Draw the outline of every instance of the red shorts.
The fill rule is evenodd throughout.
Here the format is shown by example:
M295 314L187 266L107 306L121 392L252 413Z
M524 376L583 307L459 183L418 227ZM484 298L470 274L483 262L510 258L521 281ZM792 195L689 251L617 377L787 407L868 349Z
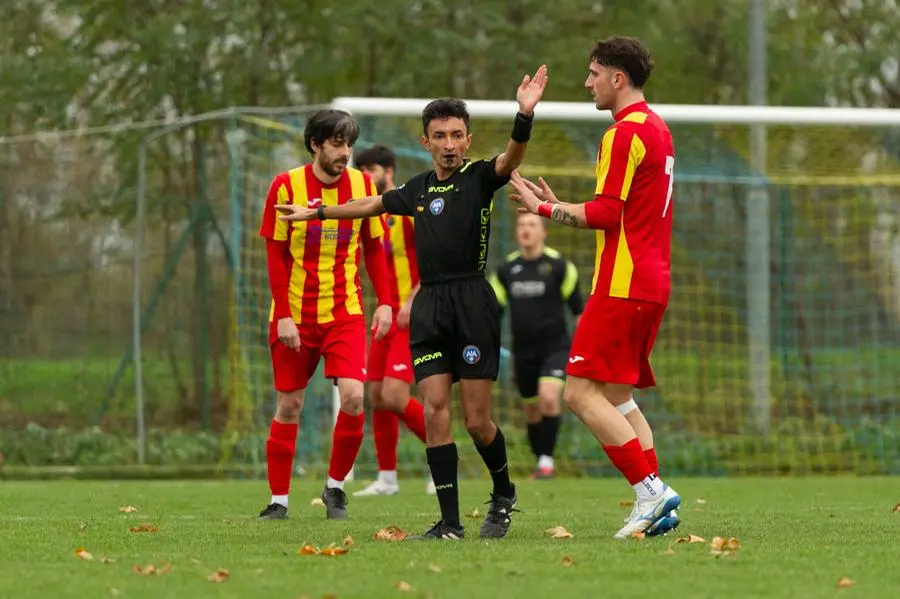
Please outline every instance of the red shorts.
M386 377L394 378L411 384L414 380L410 347L409 342L409 329L399 327L395 319L390 330L386 336L380 339L372 339L369 349L368 364L368 381L379 382Z
M308 381L317 369L320 360L324 355L325 363L325 377L330 379L347 378L365 382L366 374L366 323L363 317L355 317L349 319L322 324L298 324L301 346L296 350L290 349L278 339L276 322L270 323L269 341L273 368L275 390L282 392L289 392L306 388Z
M568 375L609 383L633 385L638 388L654 387L656 383L649 361L650 356L666 307L655 303L628 299L605 297L593 295L589 299L576 329L569 353Z

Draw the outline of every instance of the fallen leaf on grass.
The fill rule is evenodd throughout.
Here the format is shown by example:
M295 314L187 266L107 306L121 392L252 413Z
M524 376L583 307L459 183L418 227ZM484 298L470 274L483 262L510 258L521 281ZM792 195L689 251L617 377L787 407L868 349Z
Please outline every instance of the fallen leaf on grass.
M549 534L551 538L570 538L574 535L568 531L562 526L557 526L546 530L545 533Z
M900 513L900 503L899 503L895 505L892 510L893 513Z
M718 537L719 536L713 538L710 544L710 553L715 556L728 555L733 555L737 552L741 545L740 540L734 537L728 538Z
M349 549L345 547L340 547L335 544L331 544L320 552L321 555L326 556L335 556L347 554L349 551Z
M847 577L842 577L838 579L836 584L837 588L848 588L854 586L857 582Z
M646 533L640 531L636 531L631 534L631 538L637 539L638 540L642 540L646 537Z
M574 565L574 561L571 557L567 556L564 556L561 561L562 565L568 567L572 566Z
M394 541L403 541L408 535L408 533L395 525L391 525L373 533L373 540Z
M408 583L402 580L397 582L396 587L398 590L408 592L408 591L412 591L412 586Z
M429 565L429 570L435 573L439 573L442 571L440 567L436 564L433 563Z
M320 497L316 497L311 500L310 503L311 506L323 507L325 506L324 502Z
M633 507L634 503L634 500L624 500L619 502L620 507Z
M667 550L663 553L666 555L675 555L675 552L673 548L671 542L668 546Z
M144 523L138 526L133 527L129 528L130 532L138 533L147 532L156 532L160 529L156 526Z
M127 505L126 506L122 506L119 508L119 512L124 513L133 513L138 511L138 510L135 506Z
M685 543L693 544L694 543L706 543L705 539L697 535L690 534L686 537L682 537L676 538L674 542L678 544Z
M90 524L86 523L87 522L80 524L78 529L79 531L79 533L84 533Z
M216 571L207 576L207 580L211 582L217 583L221 583L227 581L230 576L230 571L224 568L218 568Z
M93 560L93 555L87 551L84 547L79 547L75 549L75 555L81 559L88 561Z
M355 543L352 537L348 535L349 536L346 536L342 544L346 547L352 547L356 544Z
M303 555L311 555L334 556L346 554L350 551L347 547L341 547L334 543L322 549L320 549L316 546L309 544L305 544L298 549L298 554Z
M478 508L474 508L471 512L466 514L466 517L473 519L479 519L483 518L483 514L480 512Z
M701 498L697 498L695 502L702 505L707 503L707 501L706 500Z
M153 564L149 564L143 567L141 564L135 564L132 569L136 574L145 576L158 575L163 575L167 573L171 570L171 565L167 562L158 567Z

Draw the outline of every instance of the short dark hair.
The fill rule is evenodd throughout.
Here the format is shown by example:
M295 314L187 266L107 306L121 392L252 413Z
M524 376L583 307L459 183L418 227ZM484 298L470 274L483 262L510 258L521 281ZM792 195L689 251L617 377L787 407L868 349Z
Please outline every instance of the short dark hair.
M357 167L361 167L375 165L379 165L385 168L396 168L396 158L394 153L389 146L379 144L354 153L354 161Z
M597 42L591 53L591 59L601 65L612 68L620 69L627 74L633 86L638 89L642 89L652 73L654 66L649 50L639 39L633 37L615 36Z
M454 117L462 119L465 125L467 132L469 130L470 118L465 102L461 100L453 98L442 98L431 101L423 110L422 115L423 131L426 136L428 133L428 126L433 120L437 120Z
M326 141L333 138L345 141L352 147L359 137L359 125L352 115L345 111L334 109L323 109L312 115L306 123L304 134L306 149L313 155L312 144L321 145Z

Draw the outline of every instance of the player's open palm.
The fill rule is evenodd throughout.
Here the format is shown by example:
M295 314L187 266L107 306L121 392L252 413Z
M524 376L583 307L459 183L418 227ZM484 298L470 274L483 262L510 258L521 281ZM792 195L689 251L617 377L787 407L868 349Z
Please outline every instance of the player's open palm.
M543 194L543 190L521 176L517 171L512 171L510 179L510 183L515 190L515 193L510 193L508 198L520 204L520 211L525 211L537 214L538 207L542 202L541 196L537 194Z
M548 81L548 73L546 65L542 65L537 70L533 76L525 75L518 89L516 97L519 107L520 112L527 115L531 115L535 107L541 98Z
M385 304L377 307L373 316L372 331L375 339L382 339L390 330L393 318L393 311L391 306Z
M306 207L292 204L276 204L275 209L282 213L278 218L283 221L309 221L317 218L317 210Z
M277 332L279 340L290 349L299 350L301 345L298 328L291 317L286 317L278 320L277 323Z

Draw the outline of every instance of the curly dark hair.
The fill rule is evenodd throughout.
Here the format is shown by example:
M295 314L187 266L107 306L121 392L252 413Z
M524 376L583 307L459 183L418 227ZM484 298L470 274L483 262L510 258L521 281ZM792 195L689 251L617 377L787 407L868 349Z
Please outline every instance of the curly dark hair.
M622 70L627 74L633 86L638 89L643 89L655 66L653 62L648 48L638 38L622 36L614 36L597 42L590 55L592 60L603 66Z
M455 117L462 119L468 133L470 122L470 117L465 102L461 100L453 98L442 98L431 101L423 110L422 115L423 130L425 135L428 136L428 127L431 121Z
M396 158L394 153L389 146L378 144L354 153L354 161L357 167L362 167L374 165L379 165L385 168L396 168Z
M359 126L354 117L347 112L335 109L323 109L312 115L307 122L304 131L305 145L310 154L314 154L312 144L321 145L327 140L334 139L345 141L352 147L358 139L360 131Z

